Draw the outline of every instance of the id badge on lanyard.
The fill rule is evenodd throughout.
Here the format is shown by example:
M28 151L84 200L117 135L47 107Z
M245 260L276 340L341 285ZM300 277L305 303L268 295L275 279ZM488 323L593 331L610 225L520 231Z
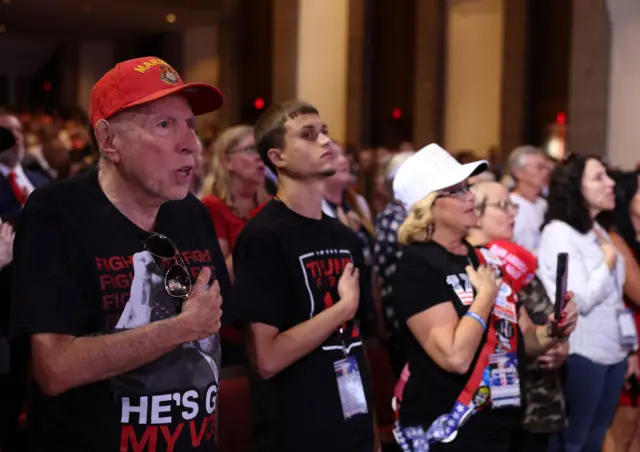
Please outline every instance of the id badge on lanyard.
M347 420L355 416L369 413L361 376L357 360L355 356L348 356L345 345L342 339L343 329L340 328L339 333L340 341L342 342L345 358L334 362L334 370L344 419Z
M638 335L633 312L628 308L618 310L617 317L619 328L621 346L634 350L638 348Z
M638 334L633 312L630 308L624 308L617 311L617 319L619 328L620 340L621 346L630 350L636 350L638 347ZM617 271L617 264L612 272L614 279L614 283L619 297L622 298L622 292L617 290L620 288Z

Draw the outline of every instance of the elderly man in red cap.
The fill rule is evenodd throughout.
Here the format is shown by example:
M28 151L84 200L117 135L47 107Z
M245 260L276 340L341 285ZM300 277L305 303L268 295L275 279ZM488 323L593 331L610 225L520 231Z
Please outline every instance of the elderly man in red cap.
M150 57L120 62L97 82L91 91L90 119L100 151L99 169L34 192L25 206L22 227L16 237L13 306L13 334L30 336L35 384L30 405L31 451L215 451L215 412L219 378L220 349L218 335L221 323L229 318L229 310L221 321L221 304L229 289L229 280L210 217L199 201L189 191L199 145L194 128L194 116L213 111L222 106L223 96L215 86L197 83L185 84L171 66L159 58Z

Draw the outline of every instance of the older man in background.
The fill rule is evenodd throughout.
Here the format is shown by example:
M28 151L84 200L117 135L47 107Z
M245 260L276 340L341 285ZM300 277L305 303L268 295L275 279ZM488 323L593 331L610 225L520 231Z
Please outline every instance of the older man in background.
M508 169L515 182L511 195L511 200L520 207L515 218L514 236L513 240L536 255L540 238L541 228L547 207L547 203L542 195L549 183L550 175L550 168L548 158L544 151L538 148L526 145L518 147L510 154L508 161Z

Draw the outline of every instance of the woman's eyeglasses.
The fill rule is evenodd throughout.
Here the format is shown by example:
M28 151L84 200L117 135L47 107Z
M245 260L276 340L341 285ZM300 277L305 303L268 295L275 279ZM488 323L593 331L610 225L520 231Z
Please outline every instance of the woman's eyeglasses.
M455 189L443 190L437 195L436 199L447 197L454 197L459 199L463 199L471 190L471 186L466 184Z
M168 268L165 273L164 284L165 290L171 297L184 299L190 293L192 286L191 278L187 267L176 245L167 237L161 234L153 234L146 239L143 244L145 250L155 257L165 260L175 260L175 263Z
M518 212L520 206L518 204L514 203L510 200L504 200L497 202L493 203L489 203L485 204L488 206L492 206L496 207L501 210L507 212L510 210L515 211L513 212Z
M483 212L489 206L495 207L505 212L513 211L516 214L519 210L519 205L515 203L510 200L503 200L496 202L486 202L486 200L478 205L478 209Z
M258 151L255 145L249 145L242 148L236 148L232 149L227 152L228 155L232 155L240 153L253 154L258 154Z

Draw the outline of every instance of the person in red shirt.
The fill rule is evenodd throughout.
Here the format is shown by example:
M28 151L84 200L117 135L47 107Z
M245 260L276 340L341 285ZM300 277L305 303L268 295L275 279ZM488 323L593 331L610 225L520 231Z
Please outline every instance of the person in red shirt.
M211 215L220 246L226 262L230 278L234 280L232 253L238 236L250 218L257 214L269 197L266 192L264 166L255 146L253 126L240 125L225 129L211 145L211 158L207 174L203 183L203 203ZM220 330L222 345L225 351L222 367L243 363L245 354L242 334L240 330L228 324Z
M249 219L257 213L268 198L265 188L264 164L256 151L252 126L238 125L225 130L212 145L211 160L207 175L203 184L203 203L210 213L231 278L233 278L232 252L237 238Z

